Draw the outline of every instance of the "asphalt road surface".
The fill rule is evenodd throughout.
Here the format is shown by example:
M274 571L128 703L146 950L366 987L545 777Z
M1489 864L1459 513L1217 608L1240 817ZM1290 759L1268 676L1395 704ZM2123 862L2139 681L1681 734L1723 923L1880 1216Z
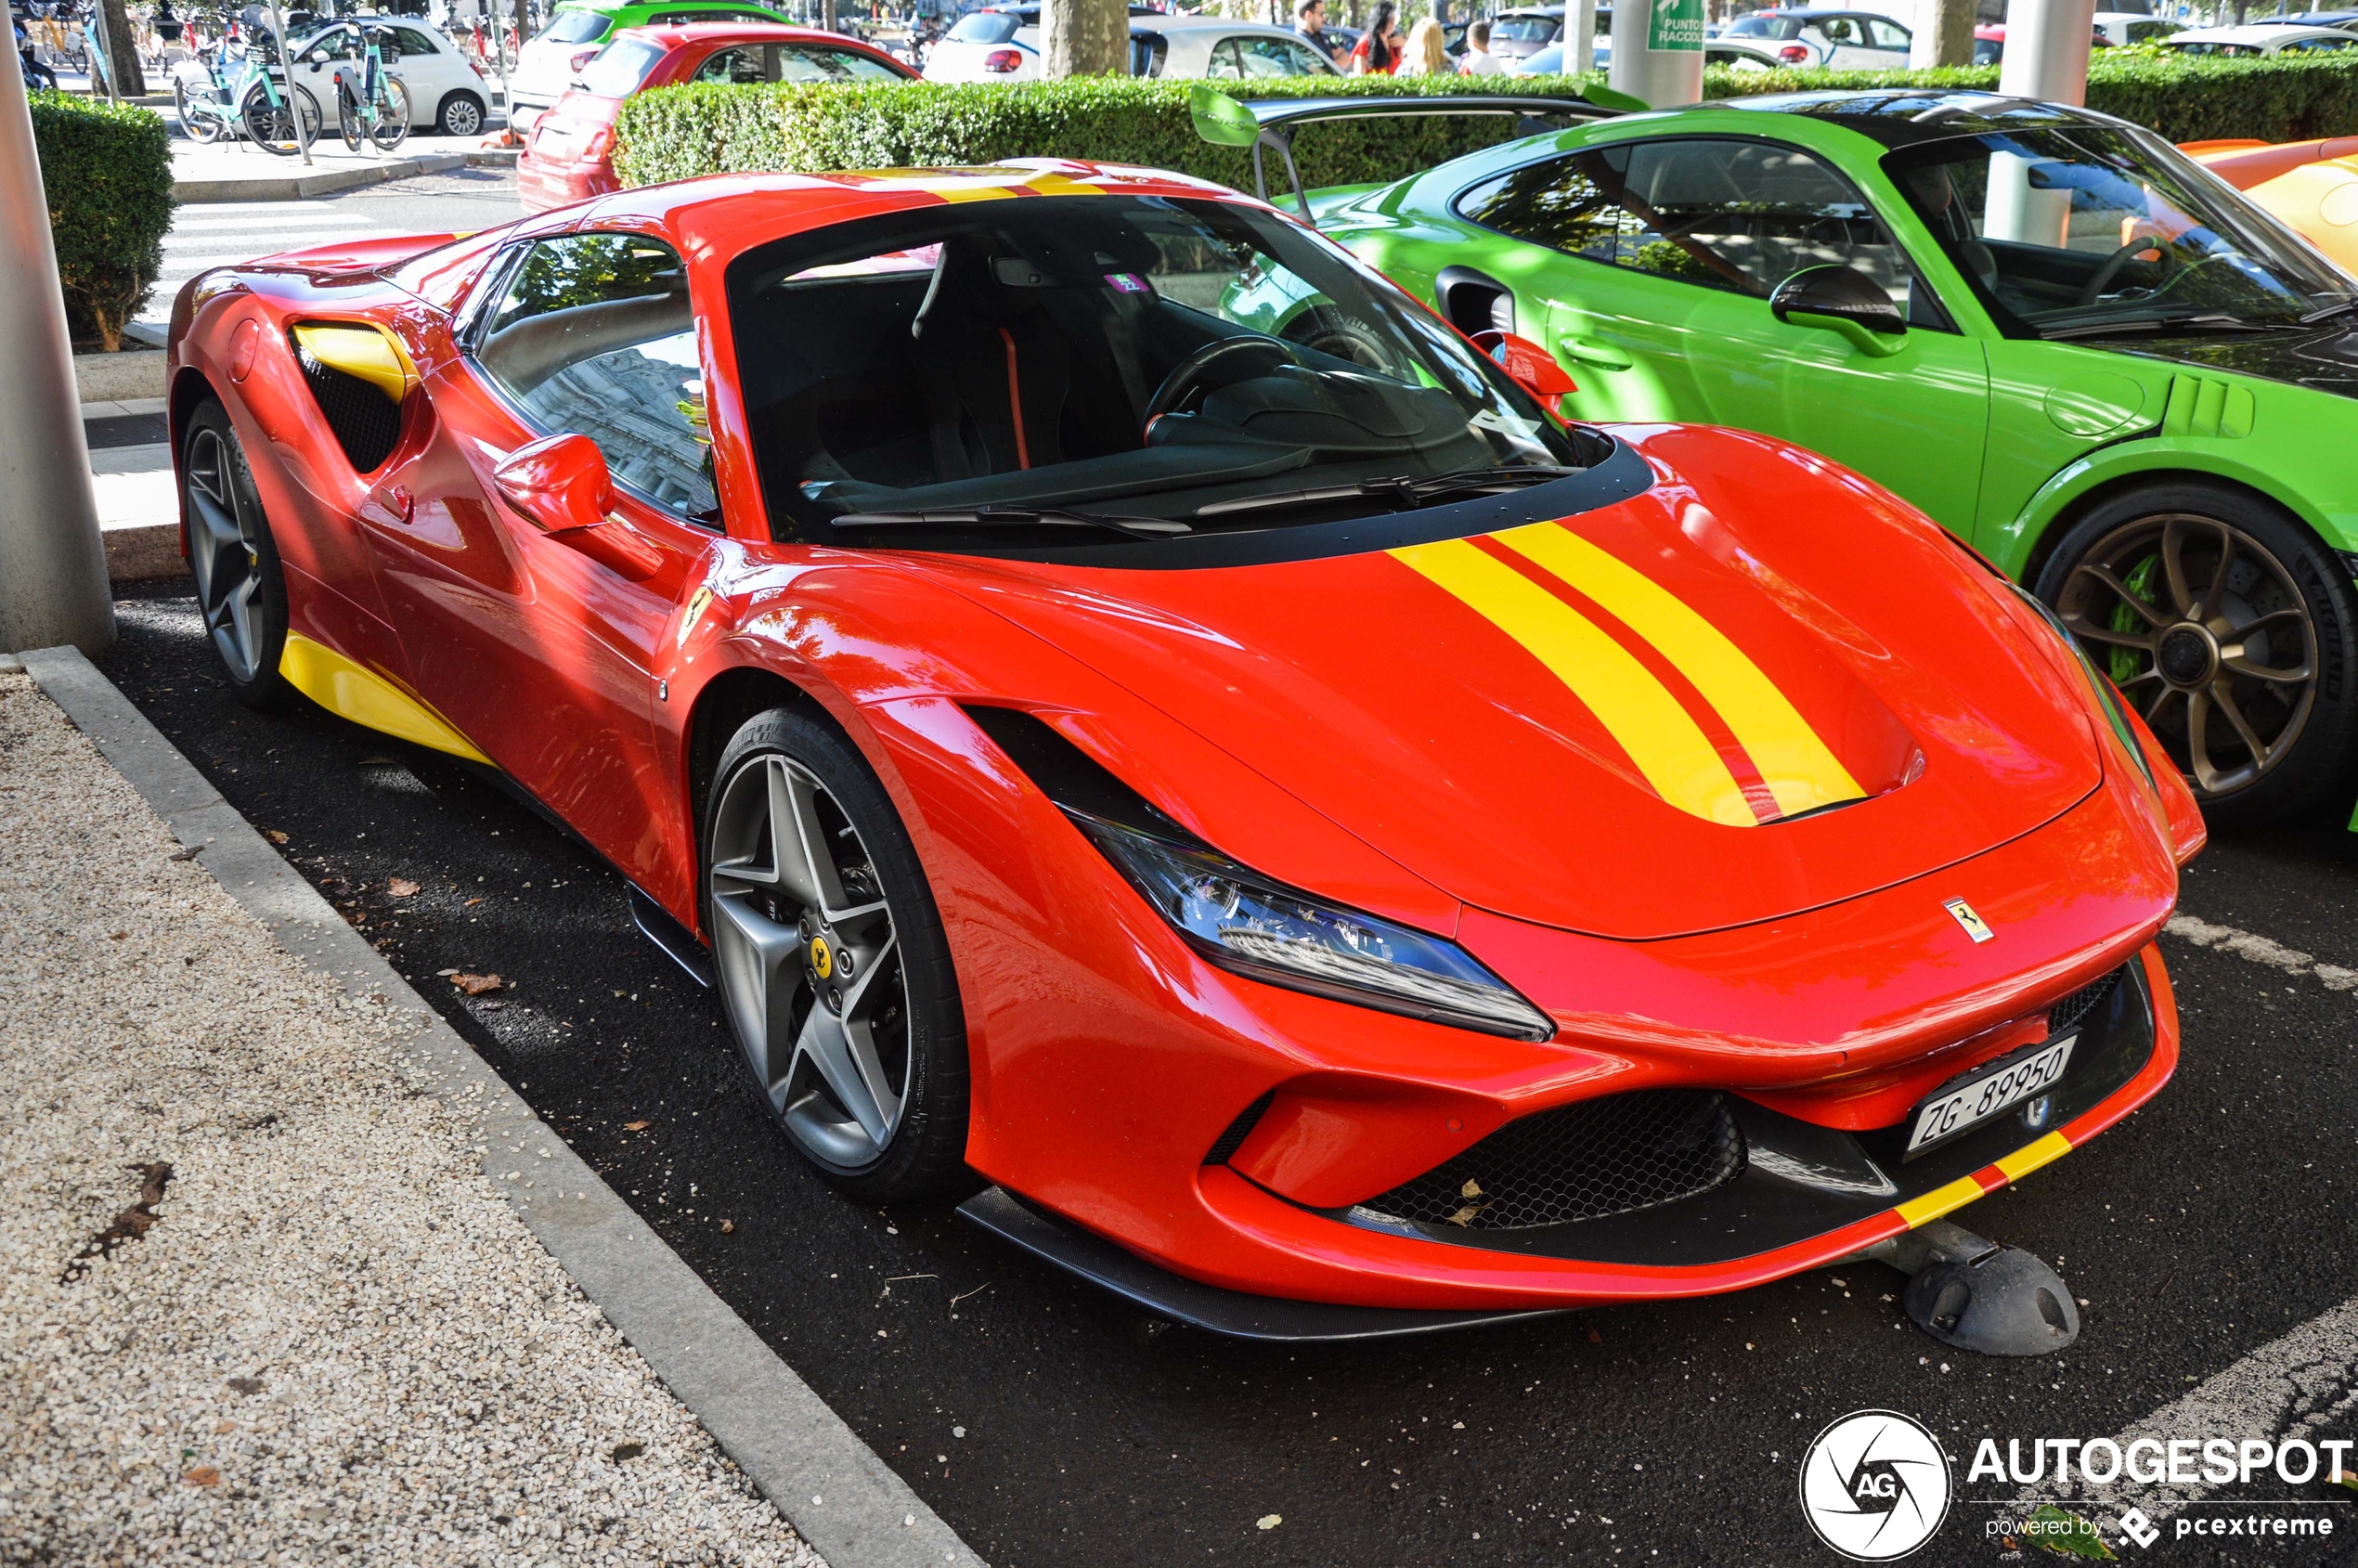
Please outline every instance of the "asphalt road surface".
M104 666L143 712L356 923L518 1090L943 1517L998 1568L1101 1568L1120 1564L1833 1563L1798 1510L1794 1467L1815 1433L1844 1413L1881 1406L1924 1419L1956 1460L1958 1504L1917 1562L2006 1561L1984 1527L2021 1488L1965 1477L1979 1440L2116 1434L2358 1292L2351 1128L2358 1122L2358 993L2300 964L2165 938L2186 1033L2183 1068L2154 1105L2082 1149L1953 1218L2057 1263L2085 1305L2082 1340L2062 1357L2002 1361L1943 1349L1903 1317L1895 1271L1854 1263L1720 1299L1596 1311L1490 1330L1352 1347L1268 1348L1168 1328L968 1228L944 1206L886 1212L844 1200L804 1170L759 1107L715 1003L632 930L619 877L526 810L424 755L309 708L263 716L238 707L217 677L184 583L122 604L122 641ZM2325 820L2215 842L2185 880L2184 913L2358 968L2358 836ZM2266 1480L2216 1493L2189 1513L2252 1501L2336 1523L2330 1542L2170 1540L2131 1556L2172 1562L2358 1562L2358 1507L2342 1488ZM2351 1348L2305 1374L2313 1436L2350 1436ZM499 991L464 998L445 971L499 975Z

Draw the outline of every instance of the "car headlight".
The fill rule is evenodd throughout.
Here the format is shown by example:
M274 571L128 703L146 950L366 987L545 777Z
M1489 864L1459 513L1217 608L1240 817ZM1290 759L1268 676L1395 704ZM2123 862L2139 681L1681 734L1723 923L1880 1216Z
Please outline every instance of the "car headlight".
M2017 584L2008 583L2015 592L2050 627L2081 669L2108 723L2152 787L2158 787L2144 750L2123 710L2117 689L2097 668L2057 614L2030 592Z
M1390 921L1324 901L1271 881L1200 845L1179 842L1064 806L1066 813L1193 949L1222 968L1272 984L1377 1009L1494 1034L1537 1041L1552 1038L1557 1029L1548 1017L1456 944Z

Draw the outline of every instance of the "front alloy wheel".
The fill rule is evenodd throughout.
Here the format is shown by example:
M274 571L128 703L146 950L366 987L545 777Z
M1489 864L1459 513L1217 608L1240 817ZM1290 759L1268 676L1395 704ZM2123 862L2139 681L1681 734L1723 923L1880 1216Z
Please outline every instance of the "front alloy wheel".
M800 1152L840 1186L879 1201L915 1196L942 1186L962 1168L965 1104L965 1043L944 938L906 834L866 763L833 730L792 710L773 710L748 722L729 748L718 775L706 836L706 905L722 1004L771 1110Z
M2041 576L2041 593L2167 747L2213 821L2249 821L2288 810L2315 797L2346 772L2358 726L2358 695L2350 689L2352 592L2348 573L2302 529L2235 496L2191 488L2131 497L2099 511L2072 529Z
M279 669L288 629L287 598L276 548L235 431L220 403L208 401L191 416L181 464L188 554L204 627L236 696L250 706L265 707L283 702L291 692Z

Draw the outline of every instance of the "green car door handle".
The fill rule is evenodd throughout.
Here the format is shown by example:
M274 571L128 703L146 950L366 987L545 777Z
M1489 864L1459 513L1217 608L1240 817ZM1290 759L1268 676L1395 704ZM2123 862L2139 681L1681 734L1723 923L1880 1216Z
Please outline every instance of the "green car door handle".
M1627 354L1606 343L1574 335L1565 335L1559 338L1559 347L1580 363L1605 369L1628 369L1633 362Z

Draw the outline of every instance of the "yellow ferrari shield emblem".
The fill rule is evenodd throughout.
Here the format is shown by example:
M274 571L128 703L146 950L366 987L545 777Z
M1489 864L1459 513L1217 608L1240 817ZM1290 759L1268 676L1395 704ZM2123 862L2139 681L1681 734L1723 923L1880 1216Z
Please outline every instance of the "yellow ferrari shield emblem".
M1964 899L1952 899L1944 901L1944 906L1975 943L1979 944L1993 940L1995 933Z
M831 952L823 938L814 938L810 944L811 962L816 974L823 980L831 976L833 962Z

